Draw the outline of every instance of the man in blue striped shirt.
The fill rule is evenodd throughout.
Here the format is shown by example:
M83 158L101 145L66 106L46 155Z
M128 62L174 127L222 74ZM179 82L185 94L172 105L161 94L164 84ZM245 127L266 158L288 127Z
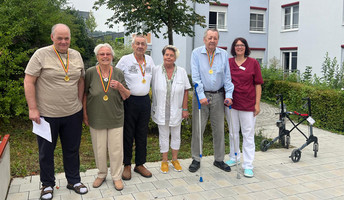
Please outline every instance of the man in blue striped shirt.
M232 169L223 162L225 154L224 129L224 105L229 106L232 104L232 94L235 86L232 84L228 59L228 53L224 50L217 47L219 36L218 30L214 29L206 29L203 40L205 45L197 48L193 50L191 58L191 71L193 84L198 83L197 92L201 106L201 122L199 122L198 115L198 103L194 94L193 101L192 135L191 150L193 160L189 168L189 172L196 172L200 167L200 146L203 141L203 134L209 117L211 123L213 139L214 157L214 166L228 172ZM201 135L199 129L199 123L201 123ZM202 142L200 142L200 136L202 140Z

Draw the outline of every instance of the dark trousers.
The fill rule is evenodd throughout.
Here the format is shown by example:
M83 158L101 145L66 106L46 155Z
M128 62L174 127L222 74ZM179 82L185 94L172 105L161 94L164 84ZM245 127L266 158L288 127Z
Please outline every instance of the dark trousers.
M151 104L150 100L149 95L145 96L131 96L126 100L124 102L124 111L125 109L124 116L125 116L123 137L124 159L123 161L124 165L130 165L132 159L133 143L135 139L135 165L143 165L146 161L147 148L146 150L147 143L148 125L150 117L151 108Z
M39 151L40 175L40 179L43 186L55 186L54 157L54 152L57 141L59 135L63 153L63 159L64 167L66 178L68 183L73 184L80 182L80 178L79 167L80 167L79 150L81 138L82 126L82 120L83 114L82 110L75 114L65 117L56 118L44 117L45 120L50 124L52 139L52 143L46 140L39 136L37 136L38 145Z

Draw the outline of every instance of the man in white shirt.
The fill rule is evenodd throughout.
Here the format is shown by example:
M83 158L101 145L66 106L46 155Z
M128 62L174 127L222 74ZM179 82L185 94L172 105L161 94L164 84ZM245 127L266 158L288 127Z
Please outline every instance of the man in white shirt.
M135 139L135 166L134 171L148 178L152 176L152 173L144 167L144 163L146 162L148 125L150 117L151 103L149 96L150 84L152 77L152 69L155 65L151 57L145 54L147 47L147 40L141 35L136 35L133 39L132 43L133 53L122 57L116 66L124 72L126 83L132 95L124 102L124 113L125 117L124 122L123 140L124 154L124 170L122 176L123 180L131 180L131 165L133 143Z

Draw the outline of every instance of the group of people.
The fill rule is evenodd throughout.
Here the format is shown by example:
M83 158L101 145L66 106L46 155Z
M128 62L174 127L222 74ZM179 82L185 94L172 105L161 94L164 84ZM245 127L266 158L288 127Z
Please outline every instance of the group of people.
M89 189L81 182L79 170L80 162L79 155L82 127L82 120L90 129L92 143L98 174L93 183L94 188L100 187L105 180L108 172L107 154L109 158L111 176L115 189L119 191L124 188L123 180L131 180L133 150L135 146L135 164L134 171L147 178L152 177L152 173L143 165L146 163L148 126L150 117L158 126L160 151L162 155L161 172L168 173L170 164L175 171L183 171L178 159L181 137L181 124L183 119L188 118L188 91L191 87L185 69L174 64L180 53L176 46L168 45L162 49L163 63L156 66L150 56L146 55L147 41L143 35L135 35L132 41L133 53L122 57L115 67L112 62L114 57L113 48L107 43L97 45L94 50L98 63L85 71L80 53L70 48L70 28L64 24L57 24L52 27L51 35L52 45L38 49L31 58L25 71L24 88L29 110L29 118L39 124L43 119L50 124L52 143L37 135L39 152L40 178L42 183L41 196L43 200L52 199L55 184L54 169L54 150L59 136L62 146L64 167L68 188L79 194L86 194ZM234 39L231 49L232 59L225 50L218 48L219 32L215 29L207 29L203 39L205 45L193 50L191 60L192 84L198 84L193 96L192 111L192 132L191 151L193 160L189 167L189 172L196 172L200 167L200 153L203 141L203 133L209 117L213 136L214 158L214 165L228 173L236 162L234 152L239 152L238 156L240 159L239 130L243 137L243 162L244 176L253 177L253 164L255 150L254 133L255 118L260 112L260 103L262 78L259 64L256 60L249 57L250 51L247 41L243 38ZM224 121L225 115L230 128L230 149L229 160L225 162ZM171 147L172 159L169 163L168 156ZM149 96L150 87L152 92L152 103ZM197 110L199 102L202 107Z

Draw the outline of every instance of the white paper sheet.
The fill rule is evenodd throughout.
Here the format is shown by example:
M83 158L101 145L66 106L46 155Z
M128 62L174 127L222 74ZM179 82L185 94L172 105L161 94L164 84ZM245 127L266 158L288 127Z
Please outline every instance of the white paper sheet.
M52 142L51 136L51 132L50 125L42 116L40 119L40 124L35 123L37 122L32 121L33 123L33 128L32 132L45 139L50 142Z

